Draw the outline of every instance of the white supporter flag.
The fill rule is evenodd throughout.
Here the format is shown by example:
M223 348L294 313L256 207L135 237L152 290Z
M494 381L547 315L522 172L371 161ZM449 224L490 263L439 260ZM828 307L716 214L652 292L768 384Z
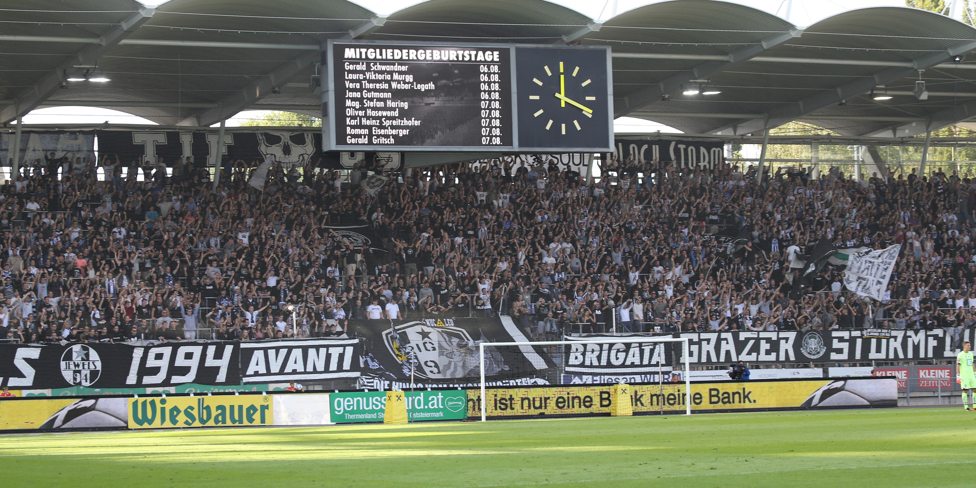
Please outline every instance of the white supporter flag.
M846 288L860 296L866 296L879 301L883 299L886 290L896 261L899 254L901 245L899 244L880 250L865 250L851 254L847 268L845 272L843 281Z
M265 159L253 173L248 182L249 185L263 192L267 179L267 175L271 166L273 163L273 156L267 155Z
M370 197L375 197L385 185L388 180L387 177L374 174L365 179L361 184L362 186Z

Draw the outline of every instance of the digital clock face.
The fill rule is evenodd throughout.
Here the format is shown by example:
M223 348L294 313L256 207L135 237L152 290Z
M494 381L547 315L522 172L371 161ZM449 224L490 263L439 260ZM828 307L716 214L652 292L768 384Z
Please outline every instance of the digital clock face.
M609 89L608 51L604 49L578 49L526 48L520 47L516 49L517 94L519 147L523 149L530 148L599 148L612 146L612 130L609 105L612 98Z

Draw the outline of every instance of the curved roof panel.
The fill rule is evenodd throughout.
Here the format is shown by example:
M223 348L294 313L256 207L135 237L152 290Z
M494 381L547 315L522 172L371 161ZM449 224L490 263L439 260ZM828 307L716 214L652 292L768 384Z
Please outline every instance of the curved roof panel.
M409 41L426 41L481 42L494 41L536 43L548 43L560 40L561 36L571 33L593 21L574 10L541 0L429 0L389 15L385 26L367 38L373 39Z
M173 0L158 7L149 19L146 8L133 0L31 0L0 0L5 22L0 23L0 121L7 122L20 107L83 103L122 110L165 124L210 123L248 107L316 113L320 102L315 87L319 44L328 39L353 37L389 41L553 43L575 42L612 47L615 113L657 121L690 133L756 133L773 123L799 119L848 135L917 133L919 120L943 125L976 113L976 57L965 55L976 49L976 29L935 13L902 7L883 7L854 10L822 20L801 31L781 18L740 4L713 0L675 0L655 2L612 17L601 24L572 9L543 0L426 0L379 19L369 9L345 0ZM51 89L66 64L96 64L111 77L111 84L67 84L65 89ZM717 96L682 95L694 79L722 91ZM911 93L920 74L930 94L928 100L919 100ZM870 89L885 90L895 98L884 103L870 99ZM119 35L103 46L101 37Z

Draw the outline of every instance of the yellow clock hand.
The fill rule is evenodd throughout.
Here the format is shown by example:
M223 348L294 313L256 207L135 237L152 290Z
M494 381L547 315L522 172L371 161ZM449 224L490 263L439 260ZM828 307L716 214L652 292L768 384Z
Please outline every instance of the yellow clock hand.
M560 74L560 96L563 97L565 96L565 76L564 74ZM566 106L566 100L563 98L561 101L561 106L564 107Z
M579 103L568 98L561 94L556 94L554 95L563 102L564 107L566 102L588 113L593 113L593 110Z

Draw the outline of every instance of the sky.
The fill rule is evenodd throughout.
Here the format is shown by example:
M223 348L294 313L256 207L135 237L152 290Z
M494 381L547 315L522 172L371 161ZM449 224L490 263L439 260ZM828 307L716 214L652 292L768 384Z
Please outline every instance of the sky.
M800 27L807 27L822 19L850 10L882 6L905 6L905 0L725 0L758 9L779 16ZM114 110L79 107L56 107L33 111L23 118L26 124L69 123L91 124L107 122L118 124L140 124L155 125L150 121ZM555 3L577 11L591 18L603 20L644 5L656 3L661 0L549 0ZM628 133L641 132L677 132L672 128L651 122L626 117L615 120L615 131ZM387 15L420 2L424 0L349 0L381 15ZM238 126L242 121L262 116L263 111L243 111L227 121L227 126ZM136 0L146 5L157 6L166 2L158 0Z

